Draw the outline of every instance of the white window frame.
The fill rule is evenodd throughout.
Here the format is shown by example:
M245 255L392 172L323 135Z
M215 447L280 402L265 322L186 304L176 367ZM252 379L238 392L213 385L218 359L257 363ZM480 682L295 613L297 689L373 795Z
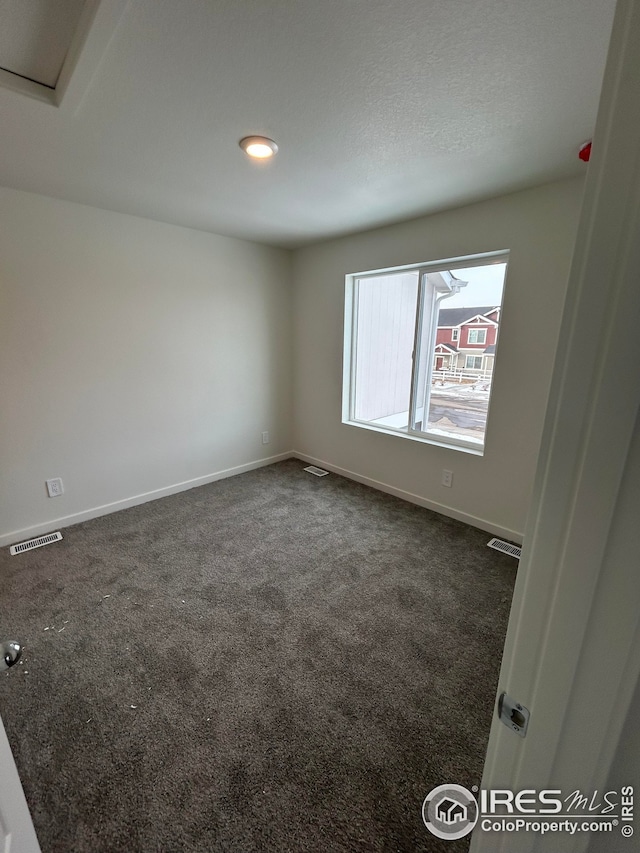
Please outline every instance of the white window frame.
M486 345L487 330L484 326L483 328L468 328L467 341L469 345ZM470 337L473 332L478 336L481 332L483 335L483 339L479 340L471 341Z
M352 273L345 276L345 296L343 365L342 422L346 425L392 435L419 442L449 448L479 456L483 456L487 438L481 443L469 441L458 437L431 434L427 431L418 431L411 428L411 423L415 422L415 401L417 378L416 351L422 332L424 290L423 281L425 273L448 271L454 272L458 269L495 264L505 264L508 269L509 249L424 263ZM355 393L357 321L356 310L359 280L403 272L419 272L418 313L416 324L412 378L409 405L409 427L402 429L355 419ZM431 357L426 360L426 387L430 390L434 361ZM436 331L434 327L431 352L435 351ZM430 391L425 399L425 411L429 407Z
M466 354L465 361L465 365L464 370L478 370L483 371L483 356L481 355L470 354ZM468 363L470 359L480 359L480 367L470 367Z
M459 328L452 329L451 340L457 342L459 339L459 330Z

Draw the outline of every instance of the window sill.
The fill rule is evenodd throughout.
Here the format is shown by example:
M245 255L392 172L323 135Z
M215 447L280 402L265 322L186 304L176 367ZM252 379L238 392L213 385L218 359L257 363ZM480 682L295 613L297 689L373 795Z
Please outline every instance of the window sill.
M466 442L460 439L448 439L442 436L411 433L400 429L379 426L370 423L343 419L342 423L346 425L412 441L461 452L480 457L484 456L484 444Z

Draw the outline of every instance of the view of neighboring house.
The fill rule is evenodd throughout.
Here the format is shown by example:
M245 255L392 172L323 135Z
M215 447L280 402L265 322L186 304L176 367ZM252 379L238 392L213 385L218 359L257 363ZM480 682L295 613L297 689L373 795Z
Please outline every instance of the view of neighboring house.
M493 306L476 306L465 308L441 308L439 312L434 361L434 371L469 371L485 377L490 376L493 370L500 315L500 308Z
M477 441L483 437L487 414L499 326L501 293L494 286L493 304L450 308L438 306L439 300L434 299L438 316L433 327L430 314L421 325L419 313L423 304L431 305L431 299L420 299L420 267L410 270L394 270L358 276L347 296L353 303L355 333L351 340L352 350L350 412L353 422L407 431L412 417L411 430L425 431L428 422L441 435ZM448 283L457 279L449 270L430 270L424 277L424 287L445 294L442 303L446 305ZM463 270L466 279L461 286L482 286L470 273L487 268L477 267L472 270ZM495 266L496 278L504 277L505 265ZM471 303L475 294L465 294ZM415 397L412 409L411 395Z

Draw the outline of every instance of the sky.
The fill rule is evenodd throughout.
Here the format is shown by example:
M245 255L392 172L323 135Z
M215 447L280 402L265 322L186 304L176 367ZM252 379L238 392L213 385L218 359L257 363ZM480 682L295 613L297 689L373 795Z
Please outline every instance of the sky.
M459 268L451 271L455 276L470 283L458 294L441 302L441 308L448 308L492 305L496 306L501 305L503 285L506 268L505 263L478 266L467 268Z

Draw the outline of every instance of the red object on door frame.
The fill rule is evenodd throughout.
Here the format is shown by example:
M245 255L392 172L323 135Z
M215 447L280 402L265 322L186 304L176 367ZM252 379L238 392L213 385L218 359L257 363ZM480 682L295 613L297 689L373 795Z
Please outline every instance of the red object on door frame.
M589 162L590 158L591 151L592 145L591 140L581 146L578 153L579 158L585 162Z

